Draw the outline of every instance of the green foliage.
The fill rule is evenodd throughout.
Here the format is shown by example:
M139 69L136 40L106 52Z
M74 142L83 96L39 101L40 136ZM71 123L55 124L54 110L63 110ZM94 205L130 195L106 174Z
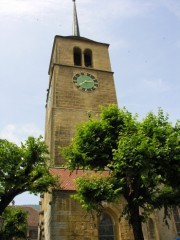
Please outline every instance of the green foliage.
M37 138L29 137L26 141L19 146L4 139L0 139L0 215L7 205L12 201L14 197L21 193L28 191L35 194L45 192L51 187L55 186L56 180L49 172L47 165L48 157L48 152L47 147L43 141L42 137Z
M27 225L28 227L27 218L27 213L20 208L16 207L7 207L2 216L4 221L3 222L2 231L1 229L0 235L0 239L4 240L21 239L21 240L26 239L27 231Z
M168 115L164 115L162 109L158 109L158 114L148 113L146 117L139 122L137 115L133 116L124 108L119 110L116 105L112 105L102 109L99 119L91 119L78 127L77 132L73 140L71 145L63 150L63 154L67 160L67 167L72 170L81 168L85 169L102 170L109 170L109 178L98 179L100 178L88 179L87 177L77 180L77 193L75 198L79 200L86 209L90 210L94 209L98 210L104 201L110 202L115 200L117 196L123 195L127 202L124 212L128 217L131 224L138 221L142 222L151 211L158 208L165 207L166 213L168 209L174 206L180 205L180 121L176 122L174 127L169 120ZM145 209L140 216L138 208ZM136 219L132 216L136 214Z
M81 177L76 180L77 189L77 193L72 196L73 198L77 200L81 203L82 207L89 211L94 210L98 211L99 213L102 209L102 201L111 202L113 198L114 200L118 197L120 189L114 189L115 184L113 178L109 176L105 176L101 173L97 173L95 174L86 174L85 176Z
M77 132L70 147L63 149L64 156L68 159L68 163L67 167L70 169L77 169L80 167L84 167L90 169L98 169L96 170L104 169L112 160L113 156L113 152L112 150L117 148L118 141L120 132L127 127L131 127L132 131L133 131L134 126L131 126L131 122L135 119L131 115L125 108L121 111L114 105L110 106L112 107L106 109L102 107L102 112L99 119L94 119L90 118L90 120L82 125L78 127Z

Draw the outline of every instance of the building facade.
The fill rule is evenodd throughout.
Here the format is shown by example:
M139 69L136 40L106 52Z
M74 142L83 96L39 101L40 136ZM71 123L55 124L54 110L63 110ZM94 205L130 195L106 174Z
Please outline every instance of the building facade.
M110 104L117 104L116 94L113 75L111 67L108 49L110 44L97 42L80 36L75 3L74 0L74 27L72 36L55 36L49 68L49 83L46 106L46 116L45 139L50 151L52 162L48 164L52 166L51 170L52 174L59 176L61 180L61 190L56 190L41 196L41 207L39 223L39 240L117 240L133 240L132 230L127 222L121 215L125 202L123 198L119 199L118 203L114 204L108 204L104 203L104 212L98 217L83 210L79 203L70 197L76 191L73 180L85 173L78 171L71 173L64 168L65 161L60 153L59 148L69 145L74 135L76 127L81 123L88 120L89 116L96 116L100 111L100 106L106 106ZM176 238L176 230L174 222L170 220L169 229L162 221L163 213L157 212L152 215L147 224L144 224L144 234L146 240L172 240Z
M28 225L27 234L27 238L33 240L37 240L38 238L38 227L39 211L32 206L28 206L29 205L25 206L20 206L20 208L21 208L26 212L27 212L28 215L27 216Z

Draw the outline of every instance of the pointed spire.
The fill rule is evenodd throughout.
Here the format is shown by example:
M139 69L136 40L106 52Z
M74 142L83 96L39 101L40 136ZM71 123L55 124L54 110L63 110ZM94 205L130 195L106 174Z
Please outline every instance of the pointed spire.
M75 0L71 0L74 2L73 17L73 36L80 36L79 25L78 24L78 20L76 8Z

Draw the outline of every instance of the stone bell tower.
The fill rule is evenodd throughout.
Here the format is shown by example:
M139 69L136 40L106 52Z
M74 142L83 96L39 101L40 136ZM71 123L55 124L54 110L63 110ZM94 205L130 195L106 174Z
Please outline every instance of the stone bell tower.
M87 213L78 202L70 197L76 191L74 179L85 174L81 169L71 173L64 167L65 161L60 154L59 148L69 145L75 133L76 126L81 123L88 120L89 117L97 115L100 111L100 106L106 106L112 103L117 104L113 75L111 67L108 49L109 44L94 41L80 36L75 0L73 0L73 32L71 36L55 36L52 51L49 68L49 83L46 104L46 114L45 137L46 144L48 145L52 161L50 170L52 174L60 178L60 189L54 190L41 196L40 206L41 205L39 224L39 240L133 240L132 230L125 219L120 219L125 202L122 196L117 203L111 204L104 204L105 209L101 216L93 218L91 214ZM164 228L161 228L156 218L158 214L151 218L150 224L144 228L145 232L146 240L155 239L160 240L159 230L164 235ZM171 235L164 239L170 239Z
M112 103L117 103L114 83L113 74L111 67L108 49L109 44L97 42L80 36L78 21L75 2L74 0L74 11L73 34L72 36L55 36L49 68L49 85L47 97L46 115L45 139L48 146L55 166L61 166L64 162L59 153L59 147L67 146L70 143L75 131L76 126L84 121L87 121L90 114L94 115L100 111L100 105L106 106Z
M75 132L77 125L88 120L90 116L96 116L100 111L100 106L106 106L112 103L117 104L113 75L111 67L108 49L109 44L99 42L86 38L80 36L75 0L73 0L73 32L71 36L55 36L52 51L49 68L49 83L47 95L46 108L45 141L49 148L50 155L52 160L51 170L52 174L59 176L61 181L61 190L55 190L50 193L46 193L41 196L41 207L39 225L39 240L72 240L76 239L81 240L98 240L98 230L94 227L96 223L88 213L81 208L80 204L70 197L73 192L75 192L74 179L83 174L82 170L72 174L64 168L65 161L60 154L59 148L69 145Z

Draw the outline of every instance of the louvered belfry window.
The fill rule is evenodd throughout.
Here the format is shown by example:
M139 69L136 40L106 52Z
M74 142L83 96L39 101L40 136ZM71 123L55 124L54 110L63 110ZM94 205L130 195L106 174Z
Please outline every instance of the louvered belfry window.
M74 65L79 66L83 65L82 64L82 58L81 55L82 57L82 52L80 48L76 47L74 49Z
M85 67L92 67L92 51L90 49L86 49L84 52L84 61Z

